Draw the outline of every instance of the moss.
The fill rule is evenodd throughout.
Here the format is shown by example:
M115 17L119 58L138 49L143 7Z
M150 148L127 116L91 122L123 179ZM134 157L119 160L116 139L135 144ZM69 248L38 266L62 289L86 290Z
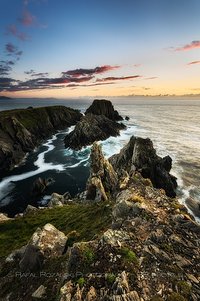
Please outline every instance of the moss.
M169 252L173 252L173 248L172 244L162 243L160 246L164 251Z
M85 281L84 277L80 277L77 281L77 285L78 283L81 289L84 285L86 281Z
M115 282L116 278L116 275L112 273L110 273L106 274L106 277L105 277L108 284L111 285Z
M66 205L62 207L56 207L52 209L39 210L37 214L32 215L31 213L23 218L19 217L14 220L5 222L0 225L0 257L6 256L16 249L21 247L27 243L36 229L39 227L43 227L46 223L50 223L60 230L67 234L72 231L76 231L77 235L74 232L73 242L82 241L90 241L94 236L99 234L111 225L111 210L104 201L97 206L97 204L82 204Z
M149 300L152 301L164 301L164 299L162 297L158 296L154 296Z
M131 250L127 247L123 247L121 250L121 254L123 259L128 262L131 262L138 263L138 260L136 254Z
M167 297L167 301L187 301L182 295L178 293L173 292L170 294L171 295Z
M136 203L138 202L139 203L143 203L144 202L144 198L138 195L132 195L132 196L128 198L128 201Z
M144 179L146 178L142 179L142 183L146 186L150 186L153 187L151 180L148 178Z
M185 297L188 297L191 293L191 285L190 285L185 281L179 281L178 283L177 281L177 285L176 283L179 292L181 292L179 293Z
M82 253L84 261L87 265L90 265L95 261L96 257L94 252L92 248L91 247L87 247L83 249Z

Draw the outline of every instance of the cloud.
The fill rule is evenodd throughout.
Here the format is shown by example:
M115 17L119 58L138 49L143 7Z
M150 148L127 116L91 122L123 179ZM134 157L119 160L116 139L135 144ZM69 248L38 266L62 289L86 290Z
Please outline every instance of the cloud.
M198 40L194 40L196 41L193 41L189 44L183 45L185 46L175 48L174 50L177 51L188 51L193 49L200 48L200 41Z
M22 14L22 17L18 19L21 24L28 27L28 26L32 26L36 24L37 23L36 21L36 17L30 13L27 9L25 9Z
M140 78L143 76L137 75L133 75L133 76L117 77L108 77L100 79L97 79L97 82L114 81L127 80L137 79L135 78Z
M120 68L120 66L115 66L105 65L103 66L97 67L90 69L79 69L71 70L64 72L62 72L62 74L65 78L65 76L77 77L77 78L82 76L93 75L99 74L110 71Z
M132 66L136 67L136 68L141 66L141 64L135 64Z
M200 64L200 61L193 61L191 62L190 62L186 65L191 65Z
M17 61L19 60L23 52L22 51L18 49L19 48L11 43L7 43L5 46L5 50L8 56L13 56L16 60Z
M27 41L29 39L27 35L25 33L21 32L17 29L16 25L13 24L9 26L8 25L7 32L5 33L10 34L14 36L20 40L23 41Z
M143 78L146 80L153 80L159 78L155 76L153 77Z

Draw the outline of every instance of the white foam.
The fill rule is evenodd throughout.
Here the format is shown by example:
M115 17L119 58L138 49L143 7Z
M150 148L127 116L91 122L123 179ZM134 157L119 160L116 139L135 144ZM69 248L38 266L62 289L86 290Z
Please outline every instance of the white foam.
M14 175L3 179L0 184L0 199L1 201L0 206L3 206L9 202L7 197L10 192L13 188L14 184L13 182L21 181L23 180L31 177L44 172L48 170L54 170L61 171L65 170L65 169L64 165L60 164L54 165L53 163L49 163L45 162L45 154L46 154L54 149L56 147L51 143L58 138L55 135L45 143L42 145L48 148L46 150L39 154L37 159L34 163L34 164L37 168L36 170L27 172L19 175Z

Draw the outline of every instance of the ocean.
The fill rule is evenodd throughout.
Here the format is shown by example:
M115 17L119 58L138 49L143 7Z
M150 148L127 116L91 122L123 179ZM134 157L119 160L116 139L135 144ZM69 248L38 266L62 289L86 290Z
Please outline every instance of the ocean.
M121 131L120 137L111 137L106 140L101 142L104 154L107 158L116 153L127 143L132 135L139 136L144 138L149 137L153 142L159 156L163 156L170 155L173 160L173 167L171 173L177 177L178 181L178 197L181 203L185 204L186 199L190 198L200 203L200 121L200 101L195 99L143 98L133 98L116 98L110 99L122 117L129 116L129 120L123 122L127 125L127 130ZM67 132L73 130L73 126L50 137L41 145L26 157L21 164L5 175L0 180L0 211L5 212L12 216L24 210L28 204L39 206L44 206L48 203L51 193L56 192L61 194L69 191L72 196L84 190L87 179L89 175L89 166L90 146L78 151L64 148L63 140ZM81 99L62 100L54 99L32 99L0 100L0 110L5 110L17 108L25 108L29 106L64 105L84 111L92 103L92 99L86 99ZM52 177L55 182L48 188L45 196L41 199L34 200L30 201L30 194L33 182L39 177L45 178ZM198 217L195 218L199 221Z

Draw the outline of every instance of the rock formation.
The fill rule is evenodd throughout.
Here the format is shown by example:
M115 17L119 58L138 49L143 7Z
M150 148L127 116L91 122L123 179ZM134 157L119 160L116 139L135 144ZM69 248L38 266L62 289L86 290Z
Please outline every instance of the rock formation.
M136 170L138 170L144 178L149 178L155 188L163 188L168 196L172 197L176 197L176 186L177 188L176 178L169 173L171 169L172 165L172 159L168 156L162 158L157 155L152 142L149 138L145 139L137 137L132 136L128 144L121 150L119 154L113 155L109 160L113 166L115 170L117 170L118 174L122 173L123 170L125 170L130 174Z
M63 106L53 106L51 107L35 108L4 111L0 112L0 171L1 173L10 169L11 169L22 160L26 153L32 151L35 147L39 145L43 139L47 138L58 130L63 129L75 124L82 116L80 112Z
M123 119L115 109L114 111L114 108L111 102L111 101L103 99L99 100L100 99L95 99L90 107L86 110L85 115L89 114L98 115L103 115L112 120L117 121L123 120Z
M95 141L104 140L111 136L118 136L120 132L120 130L124 129L125 127L122 123L118 123L110 119L109 119L103 115L99 115L87 114L86 116L82 117L80 121L76 124L75 129L71 132L65 137L65 146L73 149L78 150L85 146L92 144Z
M87 189L86 187L87 193L86 198L92 200L107 200L107 194L113 194L117 187L118 178L117 175L112 166L108 161L108 160L104 158L102 151L102 149L100 145L96 143L94 143L91 150L91 154L90 159L91 163L90 172L90 176L87 183Z

